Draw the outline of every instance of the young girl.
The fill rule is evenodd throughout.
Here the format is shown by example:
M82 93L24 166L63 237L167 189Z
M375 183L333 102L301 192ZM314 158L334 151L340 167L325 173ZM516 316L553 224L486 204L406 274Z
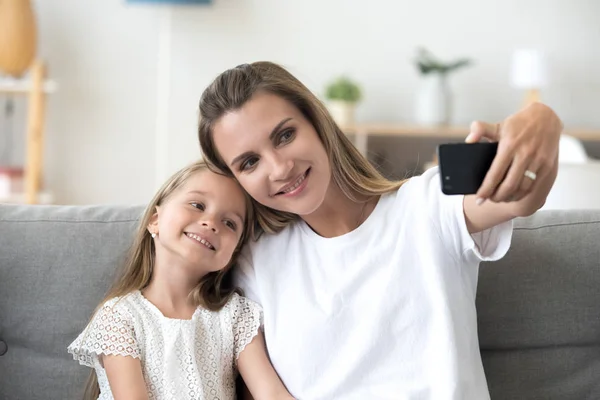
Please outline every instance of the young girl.
M479 261L499 259L510 248L513 218L533 214L543 203L556 177L558 141L563 124L549 108L538 103L504 120L499 129L487 130L487 135L499 142L499 152L478 196L443 196L437 167L407 181L395 182L385 179L353 146L314 94L282 67L267 61L238 66L219 75L203 94L200 103L199 137L204 156L214 169L235 177L256 202L262 228L269 233L245 247L233 277L249 297L263 306L266 343L271 361L287 388L297 397L315 399L489 399L478 343L475 302ZM476 128L470 140L477 140L483 132Z
M253 396L258 399L292 399L268 361L260 329L262 312L257 304L239 295L228 281L228 273L234 264L238 252L251 234L253 211L245 194L233 179L209 171L203 162L198 162L174 174L160 189L148 206L141 220L129 259L120 277L103 300L86 328L67 349L83 365L94 368L86 392L87 399L234 399L236 374L238 369Z

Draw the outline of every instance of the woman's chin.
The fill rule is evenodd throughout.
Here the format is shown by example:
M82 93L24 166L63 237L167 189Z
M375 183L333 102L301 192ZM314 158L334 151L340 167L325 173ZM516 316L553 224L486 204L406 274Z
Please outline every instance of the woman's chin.
M278 204L274 204L271 208L286 212L291 213L298 215L303 218L303 217L308 216L314 213L318 210L322 203L323 202L318 199L305 198L305 199L294 201L292 205L291 202L287 202L284 204L280 203Z

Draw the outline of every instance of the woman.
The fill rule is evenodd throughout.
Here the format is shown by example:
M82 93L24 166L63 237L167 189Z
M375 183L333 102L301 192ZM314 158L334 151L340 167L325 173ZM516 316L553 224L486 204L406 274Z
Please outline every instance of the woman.
M558 140L563 126L554 112L538 103L494 126L475 122L467 141L478 141L484 137L499 141L498 155L476 196L446 196L441 193L437 167L409 180L396 182L384 179L354 147L332 120L325 107L302 83L278 65L265 61L226 70L204 91L200 103L199 137L205 160L218 170L235 177L256 202L260 228L267 233L245 248L234 278L249 297L263 306L266 344L273 364L289 391L298 399L484 399L489 397L478 346L475 301L479 261L500 259L509 248L514 217L531 215L542 206L557 173Z

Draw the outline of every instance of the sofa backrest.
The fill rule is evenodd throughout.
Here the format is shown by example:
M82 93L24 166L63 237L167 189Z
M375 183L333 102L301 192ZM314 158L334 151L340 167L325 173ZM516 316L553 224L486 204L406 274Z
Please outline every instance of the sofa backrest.
M511 249L506 256L498 262L481 264L478 286L477 305L480 346L492 399L600 399L600 210L588 211L540 211L529 218L516 220Z
M492 399L600 399L600 215L600 211L547 211L516 221L512 246L507 256L498 262L481 264L477 301L481 350ZM89 370L71 359L65 349L83 328L111 282L117 265L122 262L142 211L142 207L78 206L16 206L0 205L0 355L4 342L8 349L0 358L0 399L79 399Z
M7 346L7 352L0 357L0 399L79 399L90 369L81 366L66 353L66 348L84 327L113 279L117 264L123 260L142 209L138 207L101 207L15 206L0 205L0 338Z

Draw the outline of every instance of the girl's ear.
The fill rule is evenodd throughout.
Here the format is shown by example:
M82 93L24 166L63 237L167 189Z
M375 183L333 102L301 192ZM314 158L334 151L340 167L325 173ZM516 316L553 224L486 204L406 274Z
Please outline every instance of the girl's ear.
M147 230L151 233L157 233L158 229L158 217L159 207L157 206L155 212L150 219L148 224L147 226Z

